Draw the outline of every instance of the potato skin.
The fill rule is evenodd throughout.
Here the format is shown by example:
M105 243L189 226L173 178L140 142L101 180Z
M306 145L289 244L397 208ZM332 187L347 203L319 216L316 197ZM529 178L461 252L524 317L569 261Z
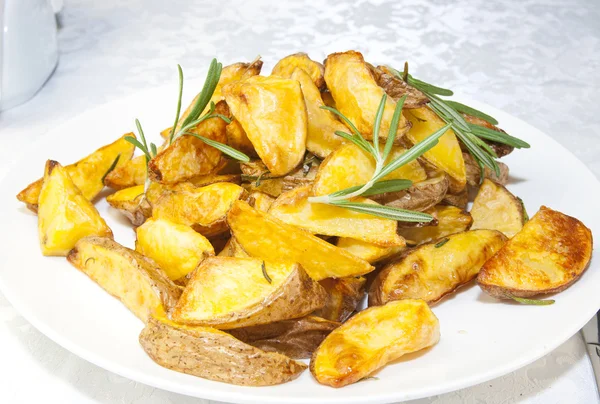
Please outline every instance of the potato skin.
M564 290L579 279L588 266L591 259L593 247L593 239L591 231L581 221L543 206L500 251L484 264L477 278L479 286L491 296L501 299L508 299L512 296L517 297L531 297L542 294L556 293Z
M429 99L420 91L415 88L410 86L405 82L399 78L386 66L369 66L372 73L379 86L383 88L388 95L396 101L398 101L402 96L407 95L403 108L412 109L423 107L429 102Z
M295 379L306 369L306 365L280 354L272 352L266 352L242 342L227 333L206 327L191 327L179 325L167 320L161 320L151 317L139 337L140 344L153 361L166 368L206 379L244 386L268 386L284 383Z
M320 317L311 315L302 318L279 321L272 323L229 330L229 333L238 339L250 345L268 352L277 352L287 356L293 359L308 359L322 342L328 334L341 324L335 321L330 321Z
M345 322L356 310L358 305L364 296L365 292L366 277L362 277L330 278L325 279L319 282L327 292L327 299L324 307L314 312L313 314L335 322Z
M378 369L406 354L432 346L439 341L439 322L426 303L420 300L403 300L389 303L383 306L372 307L362 311L333 331L329 335L314 353L310 363L310 371L319 383L338 388L358 381L368 376Z
M373 196L372 199L377 202L385 205L403 209L422 211L429 209L440 203L446 195L449 187L449 180L447 176L440 172L436 172L433 176L426 180L414 183L410 188L404 191L390 192Z
M412 299L421 299L430 304L436 303L448 294L476 277L482 265L501 248L507 239L502 233L491 230L477 230L455 234L447 237L448 241L441 245L434 242L420 246L402 253L398 258L384 267L377 275L369 290L369 306L381 305L393 300Z

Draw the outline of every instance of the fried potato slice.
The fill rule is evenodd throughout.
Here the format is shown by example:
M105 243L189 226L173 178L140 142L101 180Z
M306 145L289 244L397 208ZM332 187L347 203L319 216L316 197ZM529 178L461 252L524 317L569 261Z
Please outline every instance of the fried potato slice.
M592 233L581 221L543 206L498 253L485 263L477 279L480 286L487 293L497 298L506 299L510 297L531 297L536 295L560 292L568 287L582 275L591 260L593 246Z
M172 184L188 180L195 177L211 173L219 164L222 158L222 152L194 136L182 135L161 151L148 163L148 176L152 181L167 184ZM227 123L219 117L214 117L203 121L188 131L221 143L227 143L226 127ZM229 116L229 109L223 100L215 105L215 114Z
M385 91L378 85L373 76L361 53L354 51L330 54L325 61L325 79L327 86L335 101L337 109L351 121L365 138L369 140L373 139L373 127L377 111ZM387 98L379 136L383 139L387 138L396 103L393 99ZM401 116L396 136L398 140L407 133L411 124L405 117Z
M242 126L238 120L234 119L226 127L226 132L227 144L235 149L240 151L251 157L256 157L257 155L256 151L252 143L248 137Z
M233 114L240 123L261 159L275 177L289 173L302 161L305 151L307 132L307 114L303 96L298 81L273 77L255 76L245 80L231 83L223 87L223 94Z
M328 320L339 322L344 322L357 310L357 306L365 295L365 289L366 277L362 277L331 278L327 278L320 281L321 286L323 286L327 292L327 299L324 307L314 312L313 314L324 318Z
M325 81L323 76L324 72L324 68L322 64L312 60L306 53L301 52L284 57L273 68L271 75L286 78L290 78L295 70L300 70L305 73L314 85L320 91L324 90L326 86Z
M252 208L246 203L241 201L236 201L227 216L227 222L234 236L244 250L252 256L262 258L266 260L278 260L282 257L293 262L298 262L314 280L320 280L331 277L337 278L362 275L371 272L374 268L367 262L308 233L294 226L286 224L268 214Z
M202 260L209 256L215 256L214 248L207 239L188 226L174 223L164 219L156 219L152 218L136 229L137 238L135 244L136 251L154 260L170 279L174 281L183 278L195 269Z
M382 247L372 243L368 243L363 241L345 237L339 237L337 241L336 246L347 251L353 255L362 259L372 264L386 259L404 250L405 246Z
M229 333L238 339L248 344L267 352L277 352L294 359L308 359L322 342L329 333L339 326L339 322L331 321L312 315L295 319L284 320L272 323L230 330Z
M308 128L306 144L306 149L321 158L325 158L332 152L345 142L343 138L335 134L336 131L348 132L348 128L331 112L320 108L325 105L321 97L321 94L306 71L296 68L289 78L297 80L300 84L307 110L308 118Z
M326 291L316 282L311 279L300 265L287 262L266 262L256 258L211 257L204 260L194 272L172 314L172 320L181 323L195 325L212 326L219 329L230 329L270 323L281 320L302 317L325 305Z
M52 160L48 160L45 167L45 172L42 187L39 194L38 219L38 234L42 254L48 256L66 256L79 239L88 236L100 236L113 237L111 230L93 205L81 192L72 181L66 169L57 162Z
M260 192L254 192L249 195L248 200L249 205L258 210L264 212L268 212L275 199L267 194Z
M164 189L156 201L151 201L152 207L152 216L189 226L206 237L215 236L228 230L225 218L234 201L246 196L243 188L235 184L225 182L221 182L202 187L182 186L171 189Z
M411 249L400 255L397 260L386 265L378 274L371 286L369 292L369 306L382 305L394 300L413 299L420 299L431 304L436 302L459 287L475 278L483 264L499 250L504 245L506 238L502 233L492 230L474 230L448 236L447 238Z
M152 210L147 198L144 198L144 185L140 185L122 189L106 197L106 200L110 206L118 210L129 219L134 226L139 226L145 222L147 218L151 216Z
M455 194L465 188L466 184L466 171L465 164L459 142L454 132L450 129L440 138L438 144L423 154L423 156L427 161L439 169L447 173L451 179L451 188ZM404 112L412 124L412 127L406 137L414 144L423 140L436 131L445 126L445 122L440 118L428 107L408 110Z
M165 315L175 305L181 294L181 288L173 283L154 261L105 237L87 237L78 241L74 248L69 252L67 259L70 263L87 275L107 292L118 299L141 320L146 322L151 314Z
M398 246L404 246L405 242L402 237L397 235L397 221L377 217L372 215L356 212L341 207L325 204L308 202L311 190L311 186L303 186L284 193L278 197L269 210L269 214L285 223L290 224L316 234L331 236L349 237L385 247ZM368 204L377 204L366 198L356 198L356 202Z
M471 154L467 152L463 152L463 158L465 162L467 183L470 188L479 188L481 181L481 169L476 161ZM495 172L488 167L485 167L484 173L484 177L493 180L493 181L502 185L506 185L508 181L509 171L509 167L505 164L497 160L497 162L500 172L498 177Z
M310 362L310 371L319 383L338 388L356 382L368 376L380 368L406 354L418 351L436 344L439 340L440 334L438 320L426 303L420 300L403 300L389 303L383 306L369 308L359 313L330 333L313 355Z
M128 164L134 152L134 146L125 140L126 136L136 136L132 133L128 133L109 145L104 146L75 163L64 167L65 171L87 200L93 200L104 187L103 180L104 176ZM43 177L29 185L16 196L18 200L25 203L31 211L37 212L39 195L42 187Z
M447 176L443 172L432 173L431 177L423 181L414 183L411 187L404 191L390 192L372 196L373 200L381 204L398 208L419 211L424 211L433 207L441 202L447 194L449 183Z
M407 244L413 245L417 245L431 242L449 235L466 231L470 228L473 222L471 215L463 210L453 206L438 205L433 208L426 211L436 219L438 225L430 225L400 228L398 231L401 236L405 238Z
M473 218L473 222L472 229L491 229L500 231L508 237L512 237L522 229L525 219L523 202L508 191L505 187L485 178L474 201L473 206L470 212Z
M217 256L227 257L250 258L250 255L247 253L245 251L237 241L235 237L231 237L227 242L225 246Z
M378 85L383 88L388 95L395 101L397 101L406 94L407 97L403 107L409 109L421 108L427 104L429 100L422 92L415 88L410 86L404 81L398 77L386 66L378 66L376 67L370 66L371 71Z
M143 185L146 178L146 162L144 154L135 157L112 170L104 179L104 184L109 187L118 190L133 187L137 185Z
M372 178L376 166L374 158L355 144L345 144L337 149L326 158L320 165L315 180L312 191L313 195L326 195L350 187L364 184ZM427 179L427 174L419 162L415 160L397 169L381 180L402 179L407 179L415 182L419 182ZM386 162L390 162L403 154L406 150L400 147L393 147Z
M163 318L151 317L139 337L140 344L149 357L159 365L172 370L211 380L246 386L266 386L284 383L295 379L306 369L306 365L275 352L267 352L242 342L226 332L207 327L181 325Z

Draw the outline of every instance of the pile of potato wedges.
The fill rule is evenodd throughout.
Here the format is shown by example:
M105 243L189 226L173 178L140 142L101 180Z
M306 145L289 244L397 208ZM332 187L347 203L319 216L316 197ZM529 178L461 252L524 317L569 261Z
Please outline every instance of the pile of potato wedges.
M446 124L427 106L430 99L382 66L369 65L358 51L330 54L321 65L303 52L283 57L268 75L261 75L262 60L225 66L211 100L217 113L230 118L230 123L216 116L200 123L191 131L246 153L252 160L242 163L227 158L221 151L192 136L180 136L171 144L165 142L152 159L134 155L134 146L123 137L68 166L48 159L42 177L28 186L16 197L38 216L39 241L43 255L62 256L121 302L146 324L138 339L145 352L161 366L211 380L247 386L266 386L292 381L308 368L319 383L338 388L365 378L402 355L434 346L440 338L440 325L431 307L475 279L483 291L499 299L530 298L559 292L580 278L592 256L592 232L577 219L544 207L529 220L523 202L503 186L509 181L508 166L499 162L500 174L481 168L450 129L425 155L391 172L385 179L409 179L413 184L407 190L357 198L360 202L427 212L435 219L428 223L405 223L309 201L310 196L326 195L370 181L376 166L371 155L334 133L351 129L324 105L334 107L347 117L367 140L373 139L373 123L382 95L388 94L380 131L387 134L397 99L407 96L390 157L394 158ZM106 201L130 220L137 237L133 250L120 244L93 204L103 187L114 189ZM488 142L500 157L511 152L512 148ZM468 122L500 129L466 114ZM171 127L160 134L168 139ZM181 125L191 106L176 124Z

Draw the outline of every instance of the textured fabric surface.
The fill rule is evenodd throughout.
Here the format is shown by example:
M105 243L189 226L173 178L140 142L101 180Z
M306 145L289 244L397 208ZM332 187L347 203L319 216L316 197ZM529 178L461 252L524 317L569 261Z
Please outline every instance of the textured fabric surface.
M479 0L454 2L417 0L399 1L381 0L338 2L221 0L217 2L178 0L66 0L59 20L60 62L53 77L33 100L22 106L0 114L0 176L6 172L47 129L87 109L140 90L166 84L176 85L176 62L182 65L188 78L198 77L211 57L216 56L226 64L263 56L267 71L277 58L299 51L307 51L317 60L330 52L351 49L361 50L369 61L401 65L406 59L417 76L503 109L548 133L580 158L598 176L600 172L600 120L597 106L600 102L600 24L600 7L596 1L521 0L512 2ZM155 389L117 376L84 361L53 343L33 328L0 295L0 340L3 352L0 367L0 403L153 403L203 404L208 402ZM552 353L519 371L474 387L412 403L598 403L598 395L586 347L579 333Z

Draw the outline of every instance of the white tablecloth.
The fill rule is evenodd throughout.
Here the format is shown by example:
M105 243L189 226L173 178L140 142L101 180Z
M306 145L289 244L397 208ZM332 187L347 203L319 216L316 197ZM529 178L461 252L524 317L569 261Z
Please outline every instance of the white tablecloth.
M107 101L153 86L176 82L176 63L182 64L187 77L196 77L213 55L227 63L263 56L270 70L276 57L305 50L318 59L330 52L351 49L361 50L371 62L410 61L412 69L422 77L503 109L535 125L572 151L596 173L600 174L600 121L597 114L600 101L600 24L600 8L594 1L524 0L511 2L467 1L447 6L444 1L411 0L407 1L379 0L347 2L222 0L218 1L102 0L67 0L60 16L60 61L56 73L35 98L23 106L0 114L0 175L7 171L45 131L68 118ZM111 374L72 355L36 331L0 296L0 403L206 403L200 400L162 391ZM555 351L523 369L487 383L445 395L419 400L414 403L599 403L592 367L579 333Z

